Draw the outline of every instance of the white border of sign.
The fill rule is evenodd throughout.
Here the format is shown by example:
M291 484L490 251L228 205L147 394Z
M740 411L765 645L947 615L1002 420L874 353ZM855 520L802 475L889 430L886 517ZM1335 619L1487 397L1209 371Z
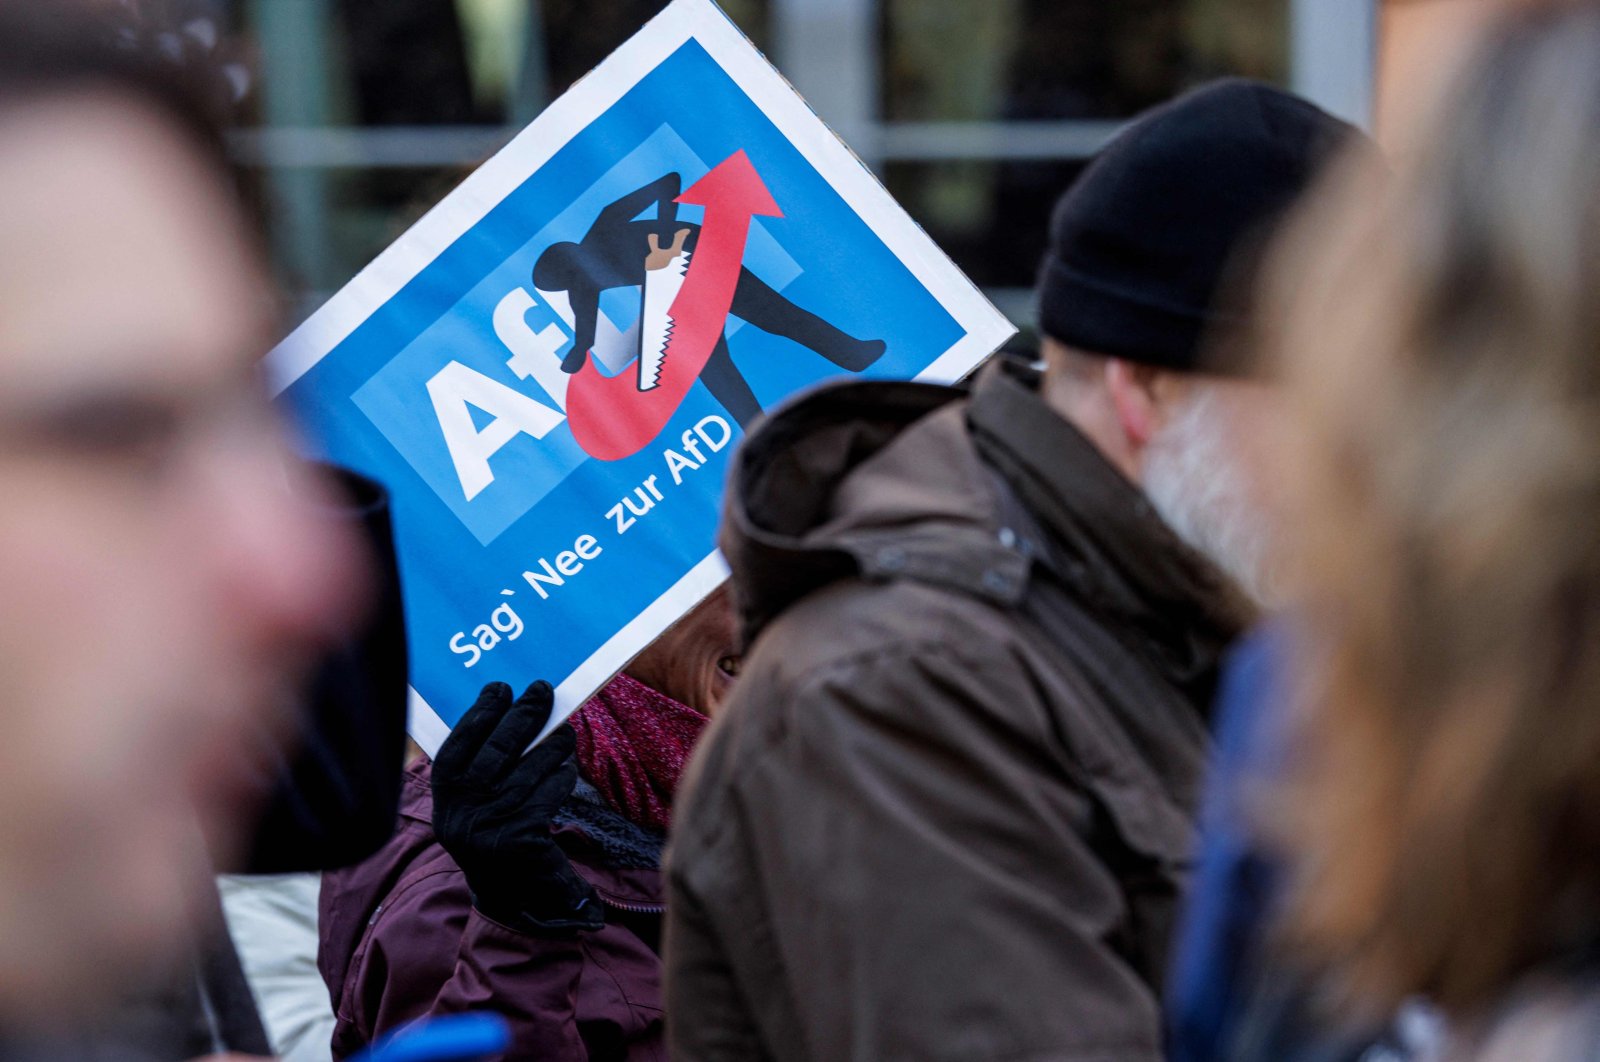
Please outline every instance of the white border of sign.
M903 210L875 178L712 0L676 0L566 93L380 255L268 355L265 364L274 395L288 388L577 135L685 43L695 39L925 287L935 294L967 334L916 377L921 381L952 382L963 377L1015 332L1013 327ZM729 569L715 550L580 665L555 691L556 716L564 718L673 622L723 583ZM432 754L449 731L442 719L413 688L409 731Z

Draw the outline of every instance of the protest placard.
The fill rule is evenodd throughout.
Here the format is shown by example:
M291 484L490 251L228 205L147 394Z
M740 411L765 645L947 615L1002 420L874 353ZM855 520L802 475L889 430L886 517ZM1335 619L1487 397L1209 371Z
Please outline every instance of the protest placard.
M845 375L954 381L968 373L1013 330L710 0L676 0L464 182L270 354L269 373L318 454L373 476L391 487L411 648L414 736L432 752L486 681L552 681L560 714L574 708L726 577L714 544L724 474L741 434L759 412L809 384Z

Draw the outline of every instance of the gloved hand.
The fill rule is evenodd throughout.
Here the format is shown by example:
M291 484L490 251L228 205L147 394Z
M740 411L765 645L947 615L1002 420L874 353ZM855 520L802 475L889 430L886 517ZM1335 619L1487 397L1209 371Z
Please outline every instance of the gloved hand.
M434 830L438 839L463 870L479 911L505 926L532 934L550 936L599 929L604 921L599 901L551 836L553 815L572 794L577 780L574 733L565 723L524 756L523 752L548 722L554 697L547 682L535 682L513 704L510 686L491 682L444 742L433 765Z

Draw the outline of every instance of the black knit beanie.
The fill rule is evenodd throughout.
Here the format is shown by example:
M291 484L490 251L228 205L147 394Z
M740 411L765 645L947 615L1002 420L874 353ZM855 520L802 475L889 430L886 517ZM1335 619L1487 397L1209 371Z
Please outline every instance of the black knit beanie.
M1255 251L1264 232L1308 186L1340 146L1360 133L1309 102L1258 82L1230 79L1209 84L1145 113L1107 145L1057 203L1038 283L1040 323L1043 333L1081 350L1183 371L1199 370L1203 337L1242 322L1242 305L1218 303L1237 253ZM1212 364L1205 369L1229 372L1230 366Z

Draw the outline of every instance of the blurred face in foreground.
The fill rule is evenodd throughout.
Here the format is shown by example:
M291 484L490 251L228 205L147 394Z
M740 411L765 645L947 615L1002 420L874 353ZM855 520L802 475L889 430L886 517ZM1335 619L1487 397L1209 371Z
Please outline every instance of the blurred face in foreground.
M282 444L252 365L266 339L265 284L247 250L234 209L188 139L154 109L94 92L41 98L0 108L0 522L0 970L0 1021L76 1002L177 939L205 874L202 832L225 850L248 815L248 750L264 726L286 731L286 690L314 646L349 617L359 565L353 544L313 513L308 491L291 490Z

